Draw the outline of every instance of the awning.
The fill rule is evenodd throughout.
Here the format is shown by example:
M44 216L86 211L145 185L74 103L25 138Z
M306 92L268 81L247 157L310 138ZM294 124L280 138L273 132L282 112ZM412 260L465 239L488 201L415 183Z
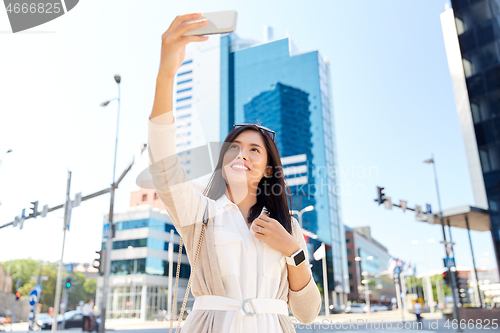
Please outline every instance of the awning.
M444 222L445 226L448 225L448 220L451 227L467 229L465 217L466 215L468 220L470 230L479 231L490 231L490 220L489 211L484 209L468 205L465 205L456 207L443 210L443 214ZM429 222L427 223L434 224L441 224L438 214L433 214L434 219L433 223Z

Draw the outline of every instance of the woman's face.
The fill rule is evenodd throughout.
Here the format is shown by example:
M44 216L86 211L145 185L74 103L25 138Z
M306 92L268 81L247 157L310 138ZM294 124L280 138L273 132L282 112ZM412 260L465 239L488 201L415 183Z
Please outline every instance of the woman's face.
M248 185L256 188L263 176L271 174L271 167L266 170L267 162L267 152L263 138L259 132L252 130L246 130L238 135L232 143L230 143L229 148L226 152L223 161L223 167L222 169L223 175L229 185Z

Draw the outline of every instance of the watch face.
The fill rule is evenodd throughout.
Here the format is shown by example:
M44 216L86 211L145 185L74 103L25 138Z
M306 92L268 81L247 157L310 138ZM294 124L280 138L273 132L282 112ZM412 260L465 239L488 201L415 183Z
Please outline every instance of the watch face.
M305 255L303 249L301 252L297 254L294 258L295 262L296 267L297 266L305 260Z

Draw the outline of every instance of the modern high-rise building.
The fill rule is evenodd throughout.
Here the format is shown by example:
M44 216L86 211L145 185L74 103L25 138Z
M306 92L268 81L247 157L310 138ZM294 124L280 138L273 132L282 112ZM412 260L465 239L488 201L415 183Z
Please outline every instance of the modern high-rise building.
M173 229L173 277L172 287L175 283L180 237L166 212L164 205L158 198L154 189L142 189L131 193L130 208L127 212L114 214L114 222L116 226L116 232L111 253L111 269L107 305L107 319L125 319L141 321L157 319L158 317L163 320L168 308L169 272L168 249ZM177 309L181 307L189 277L190 267L185 251L183 251L178 290ZM102 296L102 277L98 277L97 283L96 304L100 304ZM109 220L106 214L103 219L104 225ZM104 239L101 247L106 248ZM190 304L194 301L191 296ZM108 250L105 255L110 255Z
M377 241L372 237L370 227L350 228L346 226L346 238L350 288L349 300L355 302L362 303L366 303L366 291L368 291L370 300L370 304L378 304L391 303L392 298L396 297L396 293L392 274L385 274L387 271L387 265L391 256L388 252L387 248Z
M235 34L210 36L208 42L188 44L187 56L177 75L175 112L178 129L185 127L177 135L178 152L203 146L208 142L215 142L211 145L214 164L218 155L217 149L235 124L247 122L257 122L276 131L276 142L280 151L286 179L292 193L292 209L299 210L313 204L315 210L303 214L303 228L319 236L316 240L311 237L312 251L318 248L323 241L327 245L328 277L331 304L336 305L346 304L349 287L345 239L338 196L335 192L337 183L337 167L329 66L318 51L299 53L290 38L274 40L270 28L265 28L265 43L238 38ZM316 282L323 284L321 262L312 263ZM195 183L205 187L209 177L208 173L201 177L192 177ZM189 159L189 152L184 152L186 170L199 164Z
M496 253L497 264L500 268L499 256L500 252L500 94L500 0L451 0L452 8L448 6L441 16L442 27L449 67L452 80L457 109L462 131L476 206L485 209L489 209L493 242Z

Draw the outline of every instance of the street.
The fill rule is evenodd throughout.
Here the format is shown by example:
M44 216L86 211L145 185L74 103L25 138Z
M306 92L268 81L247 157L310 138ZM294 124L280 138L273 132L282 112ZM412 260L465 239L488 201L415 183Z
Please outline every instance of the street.
M348 314L324 316L318 316L313 324L308 325L298 322L294 317L290 317L290 322L294 327L297 333L336 332L340 332L355 331L359 333L371 332L375 331L380 332L403 332L407 333L418 332L453 332L452 323L442 318L440 313L430 314L424 314L424 319L421 326L417 324L413 315L409 314L405 314L405 321L403 325L400 314L391 312L377 314ZM163 333L171 328L168 321L154 322L156 321L123 323L123 322L109 320L107 331L115 333L137 333L147 331L150 333ZM490 324L488 328L478 324L475 328L465 328L463 332L500 332L500 328L495 324ZM13 325L13 332L27 332L27 323L19 323ZM59 332L63 332L72 333L81 332L81 329L67 329ZM6 332L10 332L10 326L5 327ZM174 321L174 333L178 323Z

